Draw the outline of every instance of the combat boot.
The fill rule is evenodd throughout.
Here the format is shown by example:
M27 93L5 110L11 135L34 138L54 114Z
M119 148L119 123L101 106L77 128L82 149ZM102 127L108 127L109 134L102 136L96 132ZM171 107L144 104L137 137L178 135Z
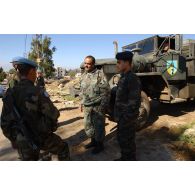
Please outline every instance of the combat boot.
M89 143L85 145L85 149L88 149L96 146L96 142L94 138L92 138L90 143Z
M70 154L68 145L65 141L64 145L65 143L64 150L58 154L58 160L61 161L69 161L70 159Z
M102 142L96 142L96 146L95 147L92 151L92 154L97 154L103 151L104 150L104 146Z

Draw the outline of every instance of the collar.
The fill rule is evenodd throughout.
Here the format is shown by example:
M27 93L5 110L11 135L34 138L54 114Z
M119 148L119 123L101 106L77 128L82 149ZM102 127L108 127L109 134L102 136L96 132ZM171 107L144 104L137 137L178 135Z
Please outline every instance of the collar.
M90 72L86 72L89 73L93 73L97 71L97 68L95 68Z
M33 85L35 84L31 81L25 78L21 78L21 82L23 83L27 83L31 85Z
M131 73L133 71L129 70L128 72L121 73L121 77L123 77Z

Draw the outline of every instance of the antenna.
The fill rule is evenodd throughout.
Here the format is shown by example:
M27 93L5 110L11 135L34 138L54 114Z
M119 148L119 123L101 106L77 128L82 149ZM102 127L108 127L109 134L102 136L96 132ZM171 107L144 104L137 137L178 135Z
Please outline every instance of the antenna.
M24 46L24 55L23 53L24 57L27 57L26 49L27 39L27 34L25 35Z

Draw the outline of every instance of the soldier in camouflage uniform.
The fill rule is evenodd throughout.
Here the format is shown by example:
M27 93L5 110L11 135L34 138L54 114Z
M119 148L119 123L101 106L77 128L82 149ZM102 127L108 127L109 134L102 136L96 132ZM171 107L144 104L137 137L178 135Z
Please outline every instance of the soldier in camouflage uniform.
M37 71L37 77L36 82L36 86L40 87L44 89L45 87L45 83L43 75L43 72L41 68L39 67Z
M82 104L84 108L84 121L85 131L88 137L91 138L91 142L85 146L86 149L94 147L92 151L93 154L96 154L100 152L104 149L103 143L105 136L105 112L109 102L110 92L109 84L108 83L104 75L102 70L98 70L95 66L95 58L92 56L87 56L84 61L85 73L82 75L81 80L81 86Z
M17 65L15 64L13 64L13 66L15 70L13 73L12 78L10 79L8 84L10 88L13 88L17 83L18 85L18 83L20 80L19 76L19 72L17 70Z
M54 132L57 128L57 120L59 116L59 112L50 100L48 95L45 91L38 87L34 86L34 84L36 77L36 70L37 66L34 62L22 57L18 57L13 60L13 64L17 64L17 69L20 74L20 80L18 84L12 88L8 89L3 100L3 106L1 118L1 127L5 136L11 141L13 146L17 149L21 160L39 160L40 149L50 153L58 155L58 160L65 160L69 159L69 152L68 145L58 136ZM16 113L15 109L19 113L21 120L16 117ZM37 147L31 147L30 143ZM25 132L24 129L24 125L25 127Z
M141 102L141 84L139 79L135 74L131 72L132 64L132 60L133 54L130 52L126 51L124 52L119 53L116 55L117 63L117 68L120 73L121 73L121 77L118 84L116 93L115 106L115 120L116 120L118 124L117 135L121 151L121 158L117 160L136 160L136 155L135 130L135 126L136 120L139 114L139 109Z

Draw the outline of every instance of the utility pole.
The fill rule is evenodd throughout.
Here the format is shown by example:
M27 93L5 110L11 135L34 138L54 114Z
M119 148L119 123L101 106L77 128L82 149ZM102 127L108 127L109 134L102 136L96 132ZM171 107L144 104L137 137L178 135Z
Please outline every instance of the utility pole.
M25 38L24 45L25 43L24 48L24 54L23 54L26 59L27 57L26 49L27 39L27 35L26 33Z

